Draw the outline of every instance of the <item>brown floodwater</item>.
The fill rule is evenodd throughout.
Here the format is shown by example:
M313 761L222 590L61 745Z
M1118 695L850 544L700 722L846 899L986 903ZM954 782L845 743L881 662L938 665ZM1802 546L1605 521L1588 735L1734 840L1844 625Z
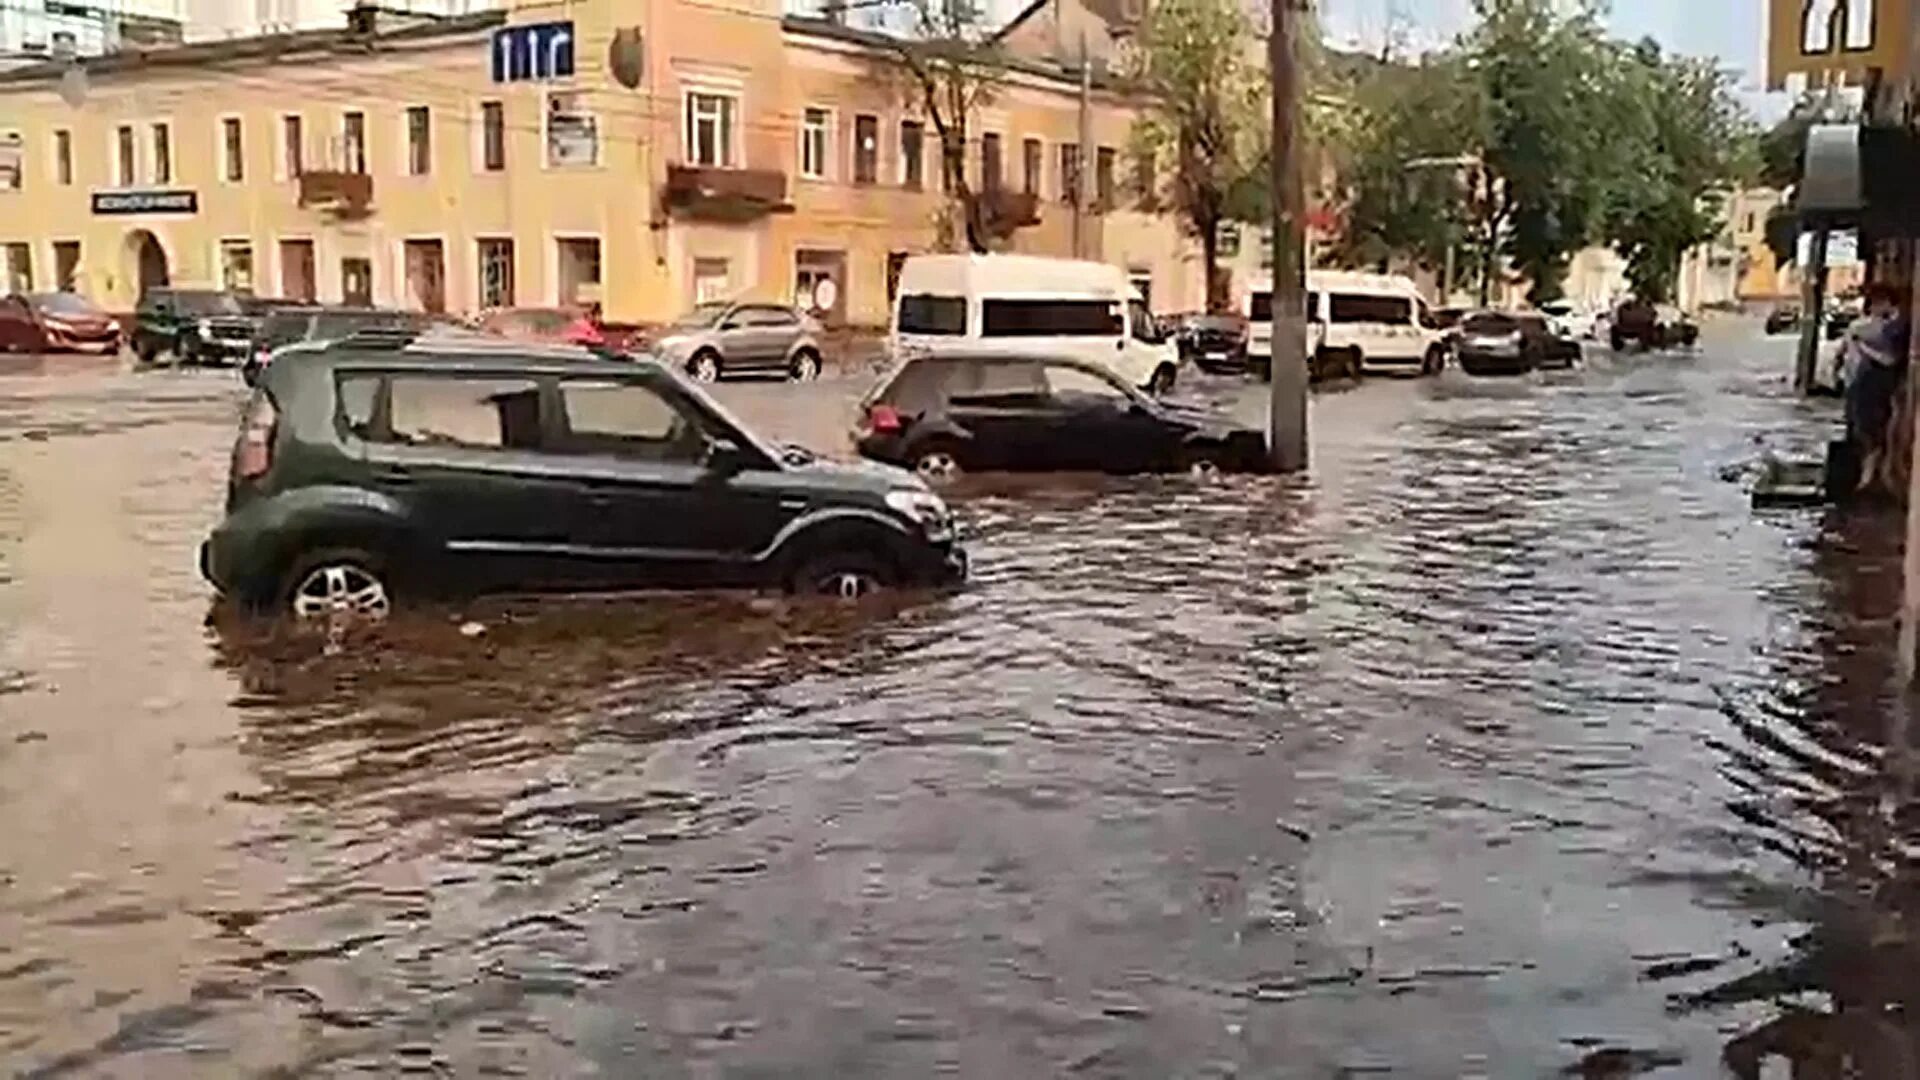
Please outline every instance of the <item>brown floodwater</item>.
M1909 918L1920 917L1913 758L1905 708L1887 689L1898 578L1898 521L1885 516L1750 512L1739 471L1767 448L1799 453L1827 438L1834 412L1787 394L1788 346L1730 334L1693 358L1596 358L1586 370L1521 381L1381 381L1317 396L1313 479L980 480L958 496L978 576L965 592L846 612L753 597L486 602L332 640L233 625L194 570L194 547L217 517L239 391L230 372L130 372L96 361L14 361L0 381L0 1070L33 1075L383 1074L964 1076L1713 1075L1790 1054L1812 1075L1920 1076ZM724 396L769 432L838 453L860 382L727 387ZM1259 399L1231 382L1198 380L1186 391L1256 413Z

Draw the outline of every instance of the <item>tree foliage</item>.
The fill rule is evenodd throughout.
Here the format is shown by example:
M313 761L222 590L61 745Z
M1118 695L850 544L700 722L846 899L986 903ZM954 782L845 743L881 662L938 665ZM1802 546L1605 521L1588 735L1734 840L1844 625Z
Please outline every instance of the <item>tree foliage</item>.
M1630 45L1608 37L1596 6L1567 7L1552 0L1475 0L1477 23L1450 48L1412 67L1380 64L1346 88L1363 120L1354 125L1345 178L1348 226L1340 255L1353 262L1375 264L1399 257L1436 267L1454 245L1464 246L1484 283L1507 264L1529 280L1536 304L1559 297L1570 258L1592 242L1611 242L1627 258L1633 286L1654 298L1666 297L1684 251L1712 235L1716 199L1726 184L1752 170L1755 143L1728 76L1704 61L1666 56L1650 43ZM1456 171L1431 167L1431 162L1465 158L1480 164Z
M1209 309L1217 309L1224 299L1217 267L1219 226L1236 206L1247 202L1265 157L1268 122L1263 69L1257 65L1259 45L1243 6L1232 0L1156 0L1139 27L1128 77L1144 103L1133 134L1137 149L1168 168L1170 202L1201 243Z
M879 78L893 86L903 105L924 115L939 153L941 174L948 200L947 217L941 224L943 246L981 252L990 250L982 206L968 182L966 160L970 123L982 107L992 102L1005 78L1007 61L985 7L973 0L902 0L891 13L897 26L894 32L876 36L882 54Z

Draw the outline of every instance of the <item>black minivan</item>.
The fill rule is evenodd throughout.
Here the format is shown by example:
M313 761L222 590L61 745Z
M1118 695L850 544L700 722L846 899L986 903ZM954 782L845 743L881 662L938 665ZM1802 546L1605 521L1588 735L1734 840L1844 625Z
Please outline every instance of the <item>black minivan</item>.
M682 375L654 361L605 359L576 348L528 346L444 335L429 340L382 333L303 351L298 362L269 365L244 413L233 454L225 519L201 548L202 572L223 592L251 608L305 616L384 616L393 605L413 598L474 593L694 587L772 587L854 598L885 588L958 584L968 567L946 504L911 473L890 467L832 463L760 440Z

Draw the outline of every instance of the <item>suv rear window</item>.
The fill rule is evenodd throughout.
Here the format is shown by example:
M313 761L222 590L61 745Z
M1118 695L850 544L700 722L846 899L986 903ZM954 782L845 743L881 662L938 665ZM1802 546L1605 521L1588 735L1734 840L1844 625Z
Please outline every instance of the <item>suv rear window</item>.
M900 333L949 336L964 336L967 332L966 301L961 298L920 295L907 295L900 298L898 328Z
M403 374L390 377L388 434L391 441L408 445L498 449L538 449L541 443L539 388L532 379L496 378L468 378Z

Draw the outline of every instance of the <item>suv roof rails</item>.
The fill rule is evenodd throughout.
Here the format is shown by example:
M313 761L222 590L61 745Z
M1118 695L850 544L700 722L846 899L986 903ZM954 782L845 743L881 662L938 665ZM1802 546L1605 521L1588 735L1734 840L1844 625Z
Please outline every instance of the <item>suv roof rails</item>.
M400 351L413 343L423 332L422 328L400 327L370 327L358 330L349 335L328 344L327 351L344 350L367 351Z

